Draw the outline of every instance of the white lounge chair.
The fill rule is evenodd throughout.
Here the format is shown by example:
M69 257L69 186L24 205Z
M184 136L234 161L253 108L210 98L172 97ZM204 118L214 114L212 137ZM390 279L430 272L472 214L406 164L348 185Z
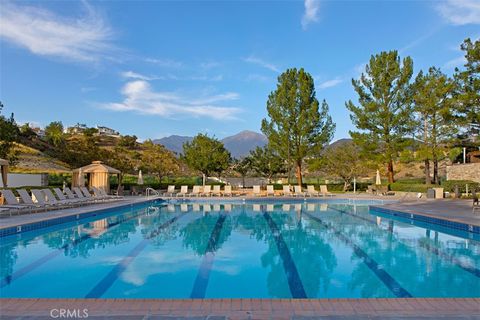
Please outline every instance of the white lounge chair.
M71 201L67 199L63 200L60 199L60 200L57 199L49 188L47 188L40 190L45 194L47 201L47 202L51 203L55 205L72 206L78 205L78 201L74 200L71 200Z
M211 196L211 185L207 185L203 187L203 192L201 192L202 197L203 196L207 196L207 197Z
M283 196L292 196L292 191L291 193L290 185L285 185L283 186L283 190L282 192Z
M55 201L57 200L53 198L47 199L47 197L43 190L37 189L31 189L32 194L35 198L36 202L41 205L48 205L52 207L65 207L69 206L69 205Z
M253 188L253 196L261 196L261 190L259 185L254 185Z
M333 197L333 194L332 193L328 191L327 185L320 185L320 195L321 193L324 197L329 196Z
M312 196L319 196L319 192L314 189L316 188L312 185L308 185L307 188L307 195Z
M44 203L43 205L42 203L34 202L32 198L25 189L17 189L17 193L18 193L23 203L29 205L33 206L39 209L46 209L51 207L51 205Z
M267 197L271 195L271 196L275 196L274 186L272 185L267 185L266 190L266 195Z
M180 190L181 191L176 194L177 197L183 196L184 197L188 196L188 186L184 185L185 186L181 186Z
M194 185L191 193L189 193L189 196L196 196L198 197L201 193L201 186L197 185Z
M305 197L306 193L302 191L302 186L296 185L294 186L295 196L300 196Z
M214 185L213 188L212 192L212 196L220 196L221 194L221 186L219 185Z
M167 187L167 191L162 195L167 196L173 197L174 196L176 192L175 189L175 185L170 185Z
M233 196L232 192L232 188L231 185L225 185L224 187L223 196L231 196L229 197Z
M0 208L5 209L1 211L4 213L8 213L11 215L14 210L18 213L23 210L31 209L35 208L35 205L28 204L22 203L19 202L14 194L11 190L6 189L4 190L0 190L0 192L3 196L5 204L1 205Z

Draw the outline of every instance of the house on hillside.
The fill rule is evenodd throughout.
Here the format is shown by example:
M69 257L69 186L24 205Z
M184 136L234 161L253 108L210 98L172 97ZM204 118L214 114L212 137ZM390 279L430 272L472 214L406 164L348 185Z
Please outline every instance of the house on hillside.
M113 129L103 126L101 126L97 125L96 128L98 131L98 135L111 136L118 136L120 135L118 131L116 131Z
M64 130L64 133L71 134L79 134L84 132L88 127L84 124L77 123L75 126L69 127Z
M40 138L44 138L46 135L45 131L42 129L38 127L30 127L35 134Z

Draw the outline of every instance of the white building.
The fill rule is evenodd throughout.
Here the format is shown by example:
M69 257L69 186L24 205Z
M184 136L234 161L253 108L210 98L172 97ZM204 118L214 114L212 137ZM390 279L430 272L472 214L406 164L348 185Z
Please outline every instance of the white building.
M101 135L115 136L119 136L120 135L118 131L116 131L113 129L103 126L98 126L97 124L96 129L98 130L98 134Z

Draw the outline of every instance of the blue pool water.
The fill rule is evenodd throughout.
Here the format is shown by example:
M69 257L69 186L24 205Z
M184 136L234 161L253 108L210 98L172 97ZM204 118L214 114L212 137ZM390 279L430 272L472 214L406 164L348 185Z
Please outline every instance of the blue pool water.
M368 204L316 200L284 201L274 200L251 202L213 200L208 202L149 203L130 207L75 223L65 224L0 239L0 297L124 298L361 298L384 297L480 297L480 243L475 236L427 224L412 225L409 221L403 221L369 211Z

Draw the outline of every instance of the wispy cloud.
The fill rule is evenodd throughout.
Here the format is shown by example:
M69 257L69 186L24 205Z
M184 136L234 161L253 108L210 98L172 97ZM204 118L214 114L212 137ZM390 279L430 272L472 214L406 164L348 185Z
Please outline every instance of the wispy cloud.
M114 49L110 42L112 40L113 32L101 15L84 1L85 14L80 17L67 17L58 15L50 11L34 6L20 5L10 2L2 2L2 9L0 13L0 37L9 42L24 48L37 55L59 57L75 61L89 62L96 61L107 57L108 53Z
M448 0L444 1L441 1L436 7L437 10L444 19L448 22L454 25L480 24L480 1L476 0Z
M444 69L449 70L454 69L454 68L463 66L467 62L465 57L463 56L459 56L459 57L452 59L446 62L442 67Z
M258 65L262 67L278 73L280 72L280 68L275 65L271 63L265 61L253 55L250 55L249 57L242 59L246 62Z
M123 112L130 111L140 113L138 114L153 115L170 118L178 115L200 117L209 117L218 120L236 119L235 115L242 111L239 108L219 106L215 103L238 99L238 94L234 93L226 93L204 97L200 97L187 99L184 94L180 95L168 92L158 92L153 89L148 81L142 80L134 80L125 84L121 91L124 98L123 102L102 103L97 106L115 111Z
M318 86L319 89L325 89L329 88L334 87L343 82L343 80L339 78L334 78L336 79L332 79L325 81L321 82Z
M142 75L142 74L131 71L126 71L121 73L121 76L126 79L135 79L149 81L153 80L162 79L161 77L151 76Z
M319 18L320 0L304 0L304 4L305 10L301 21L302 27L305 31L306 30L309 24L314 22L318 22Z
M220 62L214 61L206 61L208 62L204 62L200 63L200 68L205 69L209 69L216 68L222 65Z
M269 77L259 74L250 74L246 77L246 81L250 81L265 82L272 81L272 79L273 78Z
M145 61L149 63L154 64L161 67L172 68L180 68L184 66L183 62L171 59L148 58L147 58L145 58Z

